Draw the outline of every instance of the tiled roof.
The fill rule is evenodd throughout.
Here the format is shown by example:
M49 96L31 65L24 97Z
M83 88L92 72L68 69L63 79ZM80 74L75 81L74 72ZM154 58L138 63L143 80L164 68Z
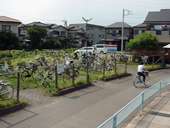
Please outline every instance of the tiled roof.
M105 27L106 28L122 28L122 22L117 22L115 23L114 23L110 25ZM131 26L126 23L124 23L124 28L133 28Z
M161 9L160 12L149 12L144 22L144 23L153 22L170 22L170 9Z
M135 26L132 27L137 28L146 28L147 24L139 24Z
M0 16L0 22L11 22L16 23L20 23L22 22L16 19L11 18L6 16Z
M50 25L49 24L45 24L40 22L33 22L31 23L23 25L25 26L29 26L27 27L32 26L36 26L34 25L39 26L50 27Z
M76 28L71 28L70 31L77 31L83 29L79 27L74 27Z

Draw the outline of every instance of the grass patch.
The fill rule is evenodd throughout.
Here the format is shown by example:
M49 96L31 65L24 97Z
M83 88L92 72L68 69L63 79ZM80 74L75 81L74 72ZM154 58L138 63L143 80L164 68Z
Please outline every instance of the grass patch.
M17 104L18 104L17 100L13 98L8 99L10 100L6 100L0 99L0 109L5 109L3 108L11 107ZM30 104L26 101L22 99L20 99L19 102L21 103L28 104L26 105Z

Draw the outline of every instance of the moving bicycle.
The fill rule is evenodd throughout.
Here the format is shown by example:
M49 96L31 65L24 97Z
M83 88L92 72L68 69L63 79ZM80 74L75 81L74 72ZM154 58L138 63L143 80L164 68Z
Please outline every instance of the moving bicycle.
M133 82L134 85L137 89L138 85L139 87L142 82L145 86L149 85L149 81L150 79L148 75L148 71L143 64L143 62L142 62L138 65L138 69L137 72L138 76L135 77L133 81Z

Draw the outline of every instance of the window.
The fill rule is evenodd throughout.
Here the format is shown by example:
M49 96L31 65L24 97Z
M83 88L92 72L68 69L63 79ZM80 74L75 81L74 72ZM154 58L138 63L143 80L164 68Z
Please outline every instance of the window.
M10 31L11 30L11 26L9 25L2 25L2 30L9 30Z
M105 46L101 45L99 45L95 47L99 48L103 48Z
M156 35L162 35L162 31L158 30L156 31Z
M135 35L139 34L138 33L138 30L135 30Z

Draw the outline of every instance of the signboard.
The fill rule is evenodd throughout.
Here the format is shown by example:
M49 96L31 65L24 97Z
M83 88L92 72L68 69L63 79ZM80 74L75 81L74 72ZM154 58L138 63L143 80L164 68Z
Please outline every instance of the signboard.
M57 64L57 73L61 73L64 72L64 64Z
M117 45L105 45L104 48L106 52L117 52Z

